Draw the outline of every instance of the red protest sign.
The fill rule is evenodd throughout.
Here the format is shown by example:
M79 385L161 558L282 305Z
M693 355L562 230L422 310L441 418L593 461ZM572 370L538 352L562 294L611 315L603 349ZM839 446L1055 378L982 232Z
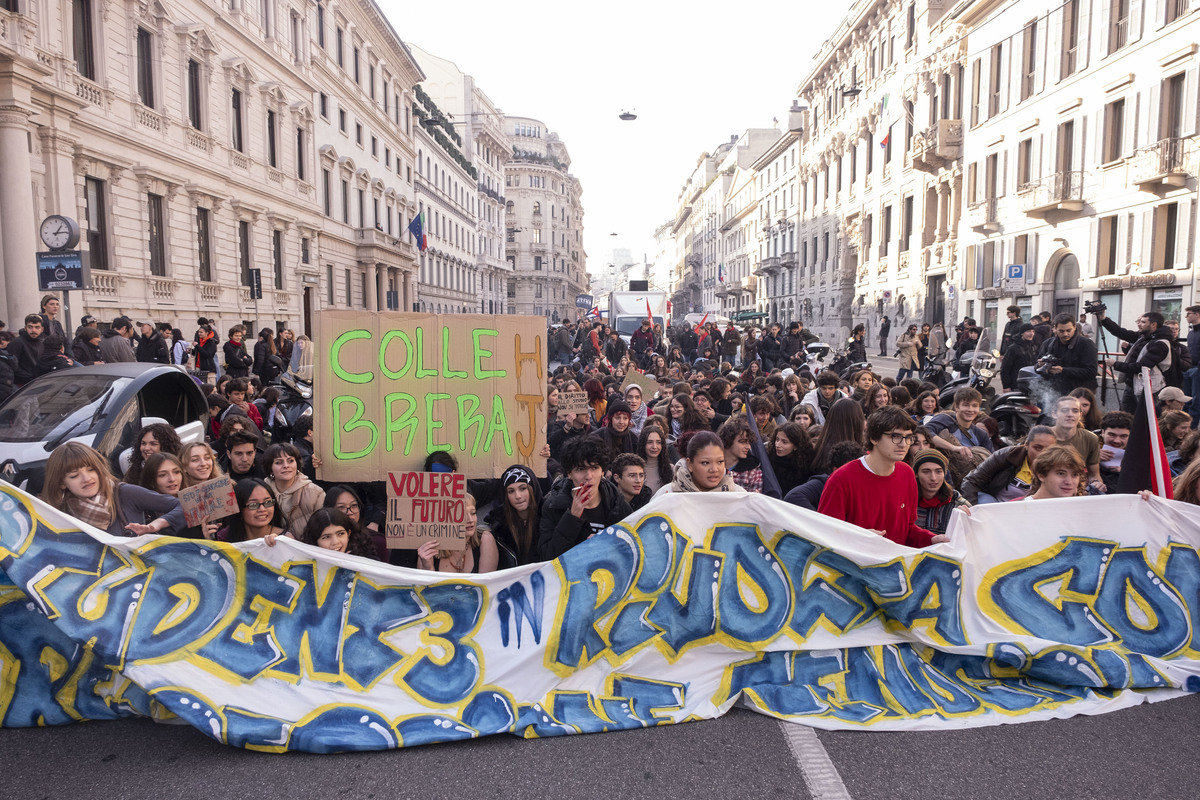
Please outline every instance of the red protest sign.
M417 549L427 541L437 540L442 550L463 550L470 532L466 528L466 476L460 473L402 472L388 474L387 520L385 533L387 546L394 549Z
M225 475L179 491L178 499L183 509L187 526L197 526L204 522L214 521L237 514L239 510L234 492L234 486L230 477Z

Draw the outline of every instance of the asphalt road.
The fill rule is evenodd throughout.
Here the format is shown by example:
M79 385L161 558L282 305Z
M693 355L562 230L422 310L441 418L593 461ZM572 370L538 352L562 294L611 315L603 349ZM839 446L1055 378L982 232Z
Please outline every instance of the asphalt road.
M1125 798L1178 800L1200 796L1200 695L1097 716L948 732L816 732L739 709L718 720L635 731L528 741L507 736L388 752L322 756L302 754L265 755L224 747L190 728L139 720L83 724L61 728L0 730L0 798L162 798L233 798L258 800L350 797L359 799L451 797L516 799L549 797L612 800L616 798L706 798L710 797L955 799L980 798Z

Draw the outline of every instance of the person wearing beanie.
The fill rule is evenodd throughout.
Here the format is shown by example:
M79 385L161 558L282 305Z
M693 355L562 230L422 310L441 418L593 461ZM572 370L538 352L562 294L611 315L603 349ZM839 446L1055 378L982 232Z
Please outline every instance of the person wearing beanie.
M1035 330L1032 324L1026 322L1019 325L1002 358L1001 369L1001 378L1003 387L1010 391L1016 391L1020 368L1036 365L1038 357L1037 349L1035 343Z
M912 465L916 475L919 495L916 524L936 534L945 534L954 509L960 507L969 508L970 504L945 480L949 472L949 463L947 457L938 450L930 448L916 452Z
M607 468L618 455L625 453L637 454L637 437L633 432L631 425L632 413L630 406L625 400L617 398L608 403L605 425L590 435L600 443L607 455L604 464Z

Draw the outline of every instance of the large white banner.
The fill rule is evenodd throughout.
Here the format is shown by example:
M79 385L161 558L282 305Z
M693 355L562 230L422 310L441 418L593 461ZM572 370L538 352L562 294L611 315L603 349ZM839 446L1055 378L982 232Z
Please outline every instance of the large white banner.
M0 488L0 563L11 582L0 587L0 722L9 727L133 715L178 716L221 742L259 750L320 752L389 748L508 732L530 737L613 730L717 717L738 701L771 715L823 728L891 730L957 728L1106 711L1199 690L1200 507L1128 496L1020 502L981 507L955 521L950 542L921 552L759 495L670 495L549 563L483 576L453 576L399 569L282 540L272 549L259 542L239 546L165 538L117 539L101 534L9 487Z

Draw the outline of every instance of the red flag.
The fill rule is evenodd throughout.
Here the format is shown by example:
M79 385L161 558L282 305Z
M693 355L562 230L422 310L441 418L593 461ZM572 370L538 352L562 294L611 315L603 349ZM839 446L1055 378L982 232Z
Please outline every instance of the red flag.
M649 301L648 296L645 299L649 321L652 329L654 324L654 320Z
M1121 472L1117 493L1135 493L1148 489L1158 496L1173 500L1173 488L1165 450L1155 411L1149 369L1143 368L1141 378L1145 388L1136 408L1128 445L1121 463Z

